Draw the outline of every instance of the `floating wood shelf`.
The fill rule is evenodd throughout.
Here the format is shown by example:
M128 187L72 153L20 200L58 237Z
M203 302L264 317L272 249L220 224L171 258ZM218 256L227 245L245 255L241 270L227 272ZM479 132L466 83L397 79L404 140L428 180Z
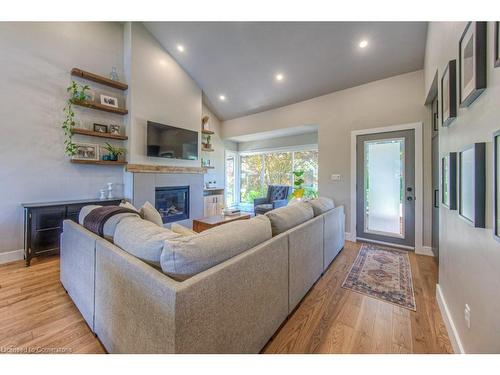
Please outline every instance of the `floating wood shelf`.
M207 130L203 130L202 128L202 134L211 135L215 134L215 132L213 131Z
M71 71L71 75L86 79L91 81L105 85L114 88L121 90L128 90L128 85L124 83L117 81L112 80L103 76L102 76L82 70L78 68L73 68Z
M128 172L139 173L164 173L187 174L202 174L206 173L206 168L200 167L180 167L172 166L152 165L132 164L128 164L126 169Z
M80 164L84 164L103 165L113 165L120 166L127 165L127 161L114 161L94 160L79 160L71 159L71 163Z
M128 110L123 108L116 108L101 104L87 101L81 101L71 100L74 105L82 106L88 108L99 110L103 111L117 114L124 115L128 114Z
M207 152L212 152L215 150L211 148L206 148L202 147L201 150Z
M128 138L127 136L111 134L109 133L104 133L96 132L91 130L78 128L73 128L72 131L73 134L77 134L95 137L111 139L122 140L127 140Z

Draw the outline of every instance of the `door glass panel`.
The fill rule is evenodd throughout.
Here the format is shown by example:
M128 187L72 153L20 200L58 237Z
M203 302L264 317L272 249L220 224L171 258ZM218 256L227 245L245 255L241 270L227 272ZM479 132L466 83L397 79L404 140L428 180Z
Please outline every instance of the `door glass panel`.
M380 140L365 141L364 150L365 183L364 200L365 226L364 230L368 233L381 234L394 237L404 238L404 219L403 215L404 179L404 139L401 138Z

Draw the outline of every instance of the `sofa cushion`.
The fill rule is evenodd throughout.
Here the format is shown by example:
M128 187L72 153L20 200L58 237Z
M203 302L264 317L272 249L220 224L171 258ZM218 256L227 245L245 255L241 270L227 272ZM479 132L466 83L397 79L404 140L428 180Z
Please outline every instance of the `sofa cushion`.
M114 215L107 220L104 225L103 230L103 237L108 240L112 242L114 241L114 235L116 227L121 220L127 217L137 217L137 215L132 213L123 213ZM99 205L88 205L81 208L79 215L79 224L83 226L84 219L93 209L98 208L103 206ZM126 206L122 206L120 203L120 206L124 207Z
M313 199L308 201L309 204L311 204L314 214L314 216L317 216L322 214L334 208L335 206L333 201L329 198L323 197L318 197L320 198Z
M147 220L161 227L163 227L163 223L162 218L160 214L152 204L148 201L141 207L140 212L141 216L146 220Z
M139 212L139 210L129 202L127 201L123 201L118 205L121 207L127 208Z
M161 256L161 266L164 273L176 280L182 281L256 246L261 243L272 238L271 226L268 218L264 216L258 216L248 220L239 220L216 227L195 235L173 239L167 239Z
M265 215L270 219L272 230L272 235L275 236L288 230L314 217L314 213L311 205L305 202L301 202L296 204L276 209L266 213Z
M181 237L181 235L173 232L167 228L161 227L149 221L141 219L140 217L135 216L123 219L117 225L114 238L114 243L121 248L130 254L156 267L160 267L160 258L163 248L165 240Z

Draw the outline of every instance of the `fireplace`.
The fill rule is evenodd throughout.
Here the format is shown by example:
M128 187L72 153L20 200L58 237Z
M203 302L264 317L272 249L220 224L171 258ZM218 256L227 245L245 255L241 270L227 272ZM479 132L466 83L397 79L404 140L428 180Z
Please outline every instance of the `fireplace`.
M189 219L189 186L178 186L174 187L155 187L155 206L162 218L164 224L181 220Z

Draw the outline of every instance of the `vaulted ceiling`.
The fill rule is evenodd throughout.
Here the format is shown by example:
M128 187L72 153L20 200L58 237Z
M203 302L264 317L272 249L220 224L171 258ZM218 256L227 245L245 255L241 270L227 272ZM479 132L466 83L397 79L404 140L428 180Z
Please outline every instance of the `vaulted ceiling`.
M354 86L423 68L427 23L422 22L179 22L149 22L144 25L197 83L203 91L206 104L222 121L290 104ZM365 48L360 47L360 41L368 42Z

